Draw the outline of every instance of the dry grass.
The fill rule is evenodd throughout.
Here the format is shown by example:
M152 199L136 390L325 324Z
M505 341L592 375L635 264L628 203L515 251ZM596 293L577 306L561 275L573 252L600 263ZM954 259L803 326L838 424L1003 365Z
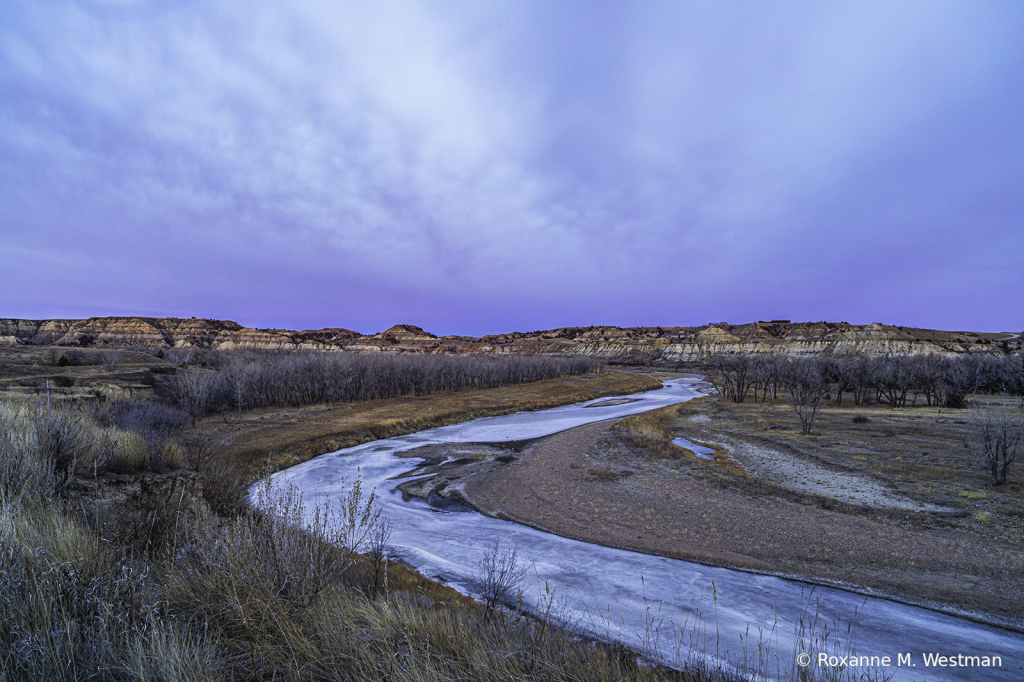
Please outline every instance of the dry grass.
M147 378L147 372L152 367L170 368L170 363L140 351L118 350L119 361L116 367L105 367L101 364L102 350L77 351L99 363L79 366L61 366L54 363L60 356L68 352L68 348L25 346L0 346L0 399L46 398L46 380L50 379L50 395L53 402L70 402L83 399L94 400L101 398L153 398L153 387Z
M54 504L57 480L51 478L30 489L6 474L0 482L0 675L2 680L333 680L492 680L609 681L729 679L638 664L636 653L615 645L599 645L514 613L489 615L477 604L398 565L389 564L382 590L368 590L368 562L357 553L376 518L374 500L351 488L347 500L353 513L340 520L323 511L307 532L293 525L305 512L297 495L267 501L267 514L248 510L233 519L200 523L156 552L138 555ZM30 450L25 456L31 469L48 471ZM0 455L4 462L12 452L6 445Z
M290 524L302 514L296 497L287 497L264 515L246 508L230 517L202 520L167 537L164 544L139 553L128 542L59 505L59 475L31 444L26 421L7 423L0 458L0 680L379 680L516 680L583 681L731 680L736 677L697 663L680 672L639 662L637 653L618 645L605 645L513 612L487 617L479 604L398 564L388 563L383 589L370 589L371 564L356 552L360 545L323 514L312 535ZM618 372L518 387L352 406L303 421L318 410L247 416L233 433L254 449L260 437L274 436L270 447L301 454L316 451L329 438L365 439L466 418L559 404L653 387L654 379ZM244 479L213 455L218 448L206 442L205 448L178 454L203 467L209 479L232 491L244 490ZM107 429L125 462L141 462L143 442ZM373 520L372 501L354 501L356 527ZM210 419L199 432L215 433L222 425ZM254 466L241 450L233 450L230 458ZM266 455L273 450L257 449L249 456ZM298 445L305 436L314 444Z
M627 417L617 422L611 429L615 436L635 446L647 461L662 463L676 461L683 461L692 466L711 466L703 463L707 461L696 457L692 451L671 441L676 437L678 424L689 415L698 413L705 401L714 400L705 396L681 404L673 405ZM693 439L688 439L694 444L703 446L715 451L714 462L716 469L742 475L742 471L733 460L727 457L726 450L722 446Z
M605 372L547 380L519 385L417 397L413 396L327 406L311 406L298 409L255 410L243 413L241 420L231 416L208 417L197 424L196 434L207 438L226 461L241 470L251 473L280 470L300 463L324 453L370 441L488 416L553 407L611 395L619 395L661 388L661 382L648 375L617 371Z
M797 418L784 402L738 404L718 401L707 407L708 423L680 422L673 427L687 434L714 439L716 434L783 450L836 469L860 473L911 499L955 509L961 513L940 516L872 514L877 518L921 528L950 528L986 539L1008 542L1024 551L1024 467L1013 471L1007 485L993 486L974 449L968 411L924 406L896 408L878 405L857 408L847 404L828 403L822 410L813 435L801 436ZM972 515L979 510L987 513L991 521L982 527L972 522Z

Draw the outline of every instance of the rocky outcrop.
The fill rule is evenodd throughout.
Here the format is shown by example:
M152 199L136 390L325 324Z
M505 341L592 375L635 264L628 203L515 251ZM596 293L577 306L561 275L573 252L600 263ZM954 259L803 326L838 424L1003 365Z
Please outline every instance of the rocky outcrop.
M211 517L212 511L203 496L203 476L189 469L158 473L148 472L73 479L64 494L64 499L69 508L102 525L116 524L122 532L143 540L184 532Z
M667 364L700 359L712 354L780 354L799 356L863 353L867 355L936 353L950 355L966 353L1006 353L1021 349L1019 335L1006 333L951 332L874 324L854 325L843 322L792 323L787 321L757 322L739 325L723 323L693 327L646 327L624 328L606 326L574 327L532 332L515 332L481 337L437 336L412 325L401 324L368 336L343 328L298 331L248 328L231 321L200 319L111 317L82 320L33 320L0 319L0 343L102 348L107 347L160 349L181 348L209 349L344 350L353 352L495 354L540 354L594 356L628 364Z

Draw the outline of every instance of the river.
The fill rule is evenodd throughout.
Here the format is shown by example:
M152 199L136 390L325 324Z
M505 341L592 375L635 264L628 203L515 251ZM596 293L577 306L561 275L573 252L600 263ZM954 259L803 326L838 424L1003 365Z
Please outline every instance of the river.
M793 650L799 623L817 617L815 632L832 631L823 654L877 657L889 657L890 667L863 668L876 679L913 680L1024 680L1024 635L924 609L828 588L813 588L798 581L715 567L585 543L462 509L439 510L416 498L405 503L390 479L414 468L420 460L395 455L428 444L451 442L498 442L540 437L592 422L621 417L689 400L702 394L703 385L694 378L668 380L662 389L624 397L636 400L616 405L587 407L608 398L544 410L489 417L364 444L324 455L274 475L273 484L296 484L309 506L334 503L357 476L381 495L383 512L394 524L389 551L424 574L471 595L478 562L496 539L517 545L520 558L532 566L525 591L527 608L539 609L547 589L553 591L562 613L600 638L617 640L639 650L645 648L664 662L676 665L694 650L739 665L744 657L755 659L759 640L778 658L762 659L772 671L792 668L799 649ZM1001 657L1001 668L926 666L925 654ZM855 620L853 636L847 634L848 623Z

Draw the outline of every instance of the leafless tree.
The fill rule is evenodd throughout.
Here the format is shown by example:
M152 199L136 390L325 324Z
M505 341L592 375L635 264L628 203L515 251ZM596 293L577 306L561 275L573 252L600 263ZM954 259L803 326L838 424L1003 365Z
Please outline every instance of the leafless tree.
M817 412L824 402L829 389L829 385L825 378L821 364L817 359L791 359L784 365L783 374L785 383L790 395L790 403L800 419L803 433L808 435L811 431Z
M249 392L251 377L253 373L253 369L251 364L243 359L239 359L226 365L221 371L221 373L227 384L237 408L240 419L244 402Z
M724 382L726 395L735 403L742 403L750 388L754 383L754 363L752 357L743 355L733 356L718 355L715 360L715 364L722 376Z
M884 398L891 407L905 407L907 395L914 383L914 374L911 362L907 357L903 356L890 355L876 358L874 364L873 380L878 398Z
M993 485L1005 484L1018 449L1024 436L1024 405L1014 405L1004 400L993 403L975 403L971 405L971 419L976 439L976 446L991 476Z
M474 581L476 587L485 606L485 613L490 615L498 604L510 604L513 596L517 596L530 567L519 560L517 547L513 545L503 547L497 538L491 544L483 557L478 563L478 571Z
M172 379L171 386L175 399L179 406L190 415L193 428L195 425L195 420L205 414L214 388L214 379L212 372L190 368L179 372Z
M374 399L491 387L587 373L598 368L599 364L588 358L568 358L509 356L492 357L421 354L411 355L376 355L339 352L275 351L205 352L201 361L218 371L208 373L201 413L225 409L274 405L298 407L303 405ZM196 374L175 382L173 397L187 412L196 409L192 388ZM181 376L201 371L189 368Z
M753 364L751 372L752 387L754 392L754 398L756 401L758 392L760 389L762 403L775 398L778 386L780 357L775 356L758 356L753 358Z

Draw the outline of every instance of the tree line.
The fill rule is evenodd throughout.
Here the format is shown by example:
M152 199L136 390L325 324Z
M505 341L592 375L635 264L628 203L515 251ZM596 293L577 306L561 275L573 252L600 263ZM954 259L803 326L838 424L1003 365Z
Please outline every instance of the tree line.
M857 406L882 403L899 409L923 401L926 405L953 408L968 408L967 396L978 393L1024 396L1024 355L967 355L951 357L930 354L914 356L896 355L872 357L857 355L839 357L733 356L717 355L710 362L720 375L720 391L733 402L740 403L747 399L766 401L785 395L800 418L803 432L810 433L819 408L830 398L841 404L845 396Z
M1000 393L1010 395L1024 395L1024 355L993 356L989 355L965 355L952 357L930 354L914 356L896 355L872 357L860 355L800 358L781 356L716 356L710 362L721 375L723 393L734 402L743 402L747 398L769 400L776 397L780 390L789 391L801 384L819 385L840 404L845 396L859 406L873 403L884 403L892 407L905 407L923 400L926 404L955 408L967 407L965 396L976 393Z
M355 354L337 352L240 350L211 352L188 359L201 361L200 367L187 365L169 381L169 399L195 419L207 414L232 409L242 410L258 407L295 407L428 394L524 383L596 371L601 365L590 358L560 358L548 356L465 356L422 354L409 355Z

